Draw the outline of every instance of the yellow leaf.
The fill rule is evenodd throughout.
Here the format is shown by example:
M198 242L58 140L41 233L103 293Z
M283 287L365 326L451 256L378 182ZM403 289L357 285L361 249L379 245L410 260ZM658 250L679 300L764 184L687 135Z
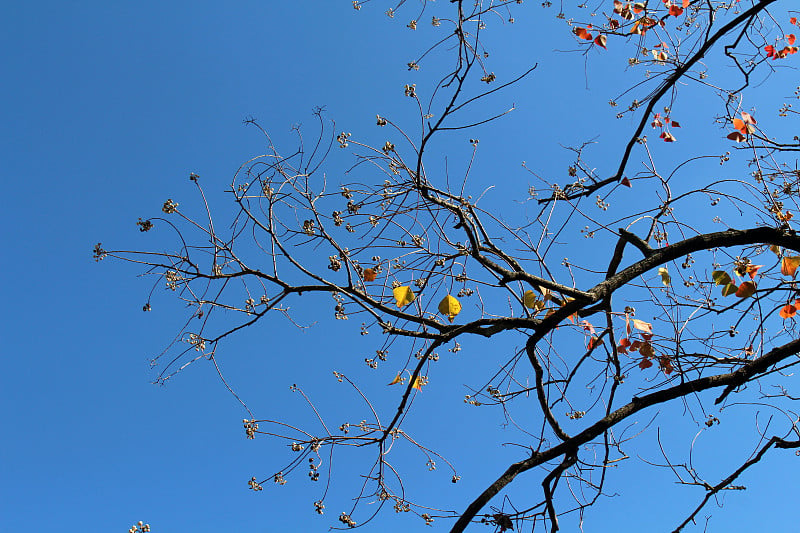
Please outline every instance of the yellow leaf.
M523 303L525 307L532 309L537 309L538 307L537 294L531 290L526 290L523 296Z
M459 314L462 307L459 301L454 297L448 294L441 301L438 306L439 312L447 317L452 324L454 317Z
M399 286L393 289L393 295L396 301L397 308L401 308L409 304L414 301L416 297L412 290L409 286Z
M716 285L728 285L732 280L730 276L727 272L719 270L712 271L712 278Z
M738 287L733 283L729 283L723 287L722 292L721 294L724 296L728 296L732 294L734 294L738 291Z
M781 273L786 276L790 276L793 278L795 277L798 266L800 266L800 256L784 256L782 260Z
M769 247L770 251L772 251L779 259L781 256L781 250L779 246L773 244Z
M635 328L646 333L652 333L652 324L643 321L638 319L632 319L631 322Z
M393 385L395 384L402 383L404 380L401 375L403 373L399 372L398 372L397 376L387 385Z
M662 277L662 282L665 286L669 286L671 283L671 278L669 274L667 269L664 267L660 267L658 270L658 274Z
M421 391L422 389L422 381L419 375L414 380L412 387L413 388Z

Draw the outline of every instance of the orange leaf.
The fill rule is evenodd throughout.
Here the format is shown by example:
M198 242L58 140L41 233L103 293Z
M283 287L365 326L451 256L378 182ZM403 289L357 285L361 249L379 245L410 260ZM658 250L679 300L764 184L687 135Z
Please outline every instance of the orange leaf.
M793 34L788 34L790 35L786 35L787 40L790 45L794 45L796 38L797 37Z
M768 45L763 49L766 51L767 55L768 58L772 57L773 59L777 58L776 51L773 45Z
M741 119L736 118L734 119L733 120L733 125L735 129L739 130L742 134L746 134L748 133L747 128L745 124Z
M755 293L756 289L754 282L750 281L746 281L741 284L736 291L735 295L740 298L746 298L751 296Z
M641 2L638 2L634 4L633 9L634 13L638 13L642 12L645 8L645 4Z
M587 28L579 27L575 27L572 31L578 38L586 40L592 40L592 35L585 29Z
M377 274L374 269L370 268L366 268L368 269L363 270L362 275L363 280L367 282L371 282L376 280Z
M779 314L781 318L786 319L794 317L797 312L797 308L793 305L787 304L780 310Z
M682 6L684 9L688 7L690 3L690 0L682 0Z
M679 17L683 12L683 8L680 7L676 5L672 5L669 9L669 14L675 17Z
M789 20L790 24L795 25L797 24L797 18L795 17L791 17Z
M422 389L422 382L419 375L414 380L412 387L413 388L421 391Z
M752 281L755 277L758 271L763 265L755 265L749 264L751 265L747 265L746 271L750 276L750 277Z
M627 354L628 352L628 347L630 347L632 343L631 342L628 338L624 338L620 340L619 345L617 348L619 352L623 354Z
M782 275L786 276L790 276L794 279L798 266L800 266L800 256L784 256L782 260L781 269Z
M400 372L398 372L397 376L387 385L392 385L404 382Z
M604 341L600 338L596 337L591 337L588 343L587 349L591 350L595 347L601 344L603 344Z

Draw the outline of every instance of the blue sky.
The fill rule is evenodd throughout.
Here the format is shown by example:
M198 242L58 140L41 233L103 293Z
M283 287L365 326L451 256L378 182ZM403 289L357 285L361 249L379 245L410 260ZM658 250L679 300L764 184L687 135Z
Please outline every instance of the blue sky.
M151 284L134 265L91 260L92 245L133 250L165 245L136 230L136 219L157 216L166 197L198 209L188 173L198 173L215 209L226 214L225 189L239 164L264 149L262 137L241 121L254 116L279 142L291 147L293 123L313 124L312 107L324 105L339 129L382 142L375 132L376 113L413 127L414 110L401 98L404 83L426 83L425 72L409 74L404 65L434 32L426 26L412 35L399 20L387 20L381 1L356 12L347 1L240 2L230 5L208 2L44 2L7 5L0 40L4 48L0 155L4 258L3 360L0 459L2 529L20 533L70 528L88 532L123 532L139 519L150 523L154 531L327 531L352 494L358 457L344 455L339 483L323 518L313 512L314 491L301 471L284 487L269 485L260 494L246 490L250 476L265 477L286 460L286 447L267 438L246 441L240 421L247 414L225 388L210 364L195 364L163 388L150 383L157 376L148 364L181 326L183 308L158 291L150 314L140 311ZM495 186L487 202L522 218L530 179L521 161L545 175L565 172L570 155L559 147L598 136L604 141L599 153L615 154L634 121L613 121L608 54L590 53L585 67L570 33L534 1L515 11L517 23L492 34L500 52L492 69L509 77L538 61L533 77L490 103L502 111L514 102L519 109L492 129L458 133L436 147L456 169L466 163L472 135L481 138L474 190ZM309 419L309 411L288 386L297 382L335 419L357 419L361 408L330 372L337 369L363 381L365 389L381 395L395 369L383 368L377 378L363 367L363 354L375 348L351 323L346 328L329 317L332 304L298 301L293 308L315 327L302 331L284 322L270 322L227 343L220 361L225 375L259 418ZM511 439L496 416L464 406L465 383L500 364L491 354L520 345L518 340L476 343L437 366L447 385L428 388L417 402L419 417L408 426L457 458L463 482L453 488L447 471L428 473L423 461L404 451L400 458L410 464L409 484L425 495L444 493L446 507L458 509L520 453L517 448L497 446ZM699 495L658 481L664 472L639 466L619 470L618 499L604 500L587 519L586 531L641 531L672 527ZM747 477L748 492L728 495L726 508L715 515L711 530L786 529L793 512L791 487L797 475L796 459L784 452ZM697 453L727 458L729 443L738 443L740 426L731 425L697 448ZM368 526L365 531L405 531L422 527L419 519L391 515ZM709 122L681 131L686 144L719 142L709 150L724 150L725 142L708 139ZM678 408L661 413L684 424L682 436L701 430ZM775 104L791 92L791 74L777 73ZM339 152L332 157L329 180L342 179L347 159ZM704 103L697 99L676 112L686 127ZM608 173L617 159L597 155ZM519 490L537 490L533 476ZM760 505L771 506L768 513L750 511ZM447 422L454 431L431 431ZM743 427L752 427L752 408Z

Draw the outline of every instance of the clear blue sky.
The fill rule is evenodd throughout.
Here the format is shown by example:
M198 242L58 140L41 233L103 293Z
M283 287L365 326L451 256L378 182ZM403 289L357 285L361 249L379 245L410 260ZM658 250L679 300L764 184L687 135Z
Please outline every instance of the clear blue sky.
M414 33L381 14L389 6L377 1L356 12L346 0L279 2L44 2L5 5L0 42L3 47L0 157L3 242L3 278L0 470L0 530L12 532L124 532L139 519L151 523L153 532L326 531L352 495L356 457L343 457L341 479L322 518L312 512L316 493L301 470L284 488L268 484L260 494L246 490L249 477L265 478L286 460L286 448L265 438L246 441L240 422L246 414L206 363L195 365L163 388L150 384L156 375L147 364L181 326L182 309L159 291L151 314L140 311L150 285L132 265L91 261L91 248L97 241L114 248L146 248L154 242L135 228L137 218L158 215L166 197L197 208L187 174L198 172L214 206L225 212L225 191L238 164L264 149L261 137L241 121L251 115L288 147L293 123L312 123L311 108L324 105L339 129L374 138L376 113L411 124L414 111L402 98L402 84L428 81L424 73L409 73L404 66L435 33L427 26ZM536 1L515 10L516 23L491 34L501 51L491 68L507 78L538 61L533 77L493 103L501 111L516 102L519 111L490 129L456 134L438 148L462 168L476 135L487 158L479 163L474 189L496 186L491 202L519 210L531 180L519 164L524 160L543 175L564 173L570 155L559 147L600 135L608 172L631 121L615 121L607 102L614 93L606 73L610 54L591 53L585 68L581 56L559 51L575 49L575 39ZM328 319L328 301L322 314L312 301L295 304L317 327L301 332L284 323L271 323L226 344L221 362L227 378L260 418L303 418L309 414L288 386L298 382L338 420L358 421L360 413L346 418L332 405L353 403L330 373L336 369L363 380L379 394L395 369L368 374L362 357L375 347L357 335L357 323L345 327ZM417 404L419 419L410 426L457 460L463 482L452 488L447 472L428 473L423 459L410 458L409 484L425 494L446 493L444 505L457 510L523 452L496 445L508 441L497 417L472 410L461 401L474 372L495 370L502 361L491 356L516 344L475 344L440 364L442 387L429 386ZM587 517L586 531L656 531L674 526L700 493L656 483L664 472L637 465L618 469L617 498L605 501ZM792 530L798 461L788 452L747 476L748 492L729 494L710 531ZM686 144L707 142L710 118L692 132L692 118L704 103L699 99L678 111ZM421 530L421 520L391 515L368 526L365 531ZM728 458L728 444L739 445L733 426L696 453ZM790 74L769 103L771 113L792 90ZM685 424L683 437L700 430L678 410L662 413ZM340 155L336 154L329 179L341 179ZM458 429L443 436L432 430L446 422ZM532 477L520 490L539 491ZM728 472L731 462L720 466L718 475ZM649 449L644 459L659 461Z

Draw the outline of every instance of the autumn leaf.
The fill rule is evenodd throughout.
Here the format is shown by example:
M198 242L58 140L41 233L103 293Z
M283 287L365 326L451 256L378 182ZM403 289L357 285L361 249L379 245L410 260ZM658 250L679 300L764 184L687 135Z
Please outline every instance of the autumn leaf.
M652 333L652 324L643 321L638 319L632 319L631 321L634 328L635 328L646 333Z
M401 308L409 304L414 301L416 297L412 290L409 286L399 286L393 289L393 295L396 301L397 308Z
M746 138L743 134L738 131L734 131L726 136L728 139L732 140L737 143L746 140Z
M712 278L716 285L725 285L730 284L732 280L730 276L727 272L719 270L712 271Z
M659 363L660 367L664 372L666 376L672 373L674 369L669 358L666 356L659 357Z
M746 266L746 271L749 275L752 281L755 277L758 271L764 265L753 265L751 264Z
M778 246L773 244L769 246L770 251L774 253L778 258L781 258L781 248Z
M643 343L639 348L639 353L646 357L652 357L656 354L655 353L653 346L648 342L647 343Z
M790 45L794 45L794 44L796 40L796 36L793 34L789 34L785 36L787 40Z
M675 17L679 17L683 12L683 8L677 5L671 5L669 9L669 14Z
M756 289L756 285L751 281L746 281L741 284L736 291L735 295L740 298L746 298L751 296L755 293Z
M793 318L797 312L797 309L795 305L788 304L781 308L779 313L780 317L784 319Z
M665 286L669 286L671 283L671 277L668 272L667 268L661 266L658 270L658 274L662 277L662 282Z
M728 296L732 294L736 294L738 290L738 287L733 283L729 283L723 287L722 292L722 296Z
M626 177L625 177L621 180L621 184L627 187L631 188L632 186L628 178Z
M643 358L639 364L639 368L643 370L653 366L653 363L647 358Z
M629 338L622 338L619 343L619 345L617 348L619 352L623 354L627 354L628 353L628 349L631 345L632 344Z
M414 380L412 386L412 388L422 391L422 381L419 375Z
M398 372L397 376L387 385L395 385L393 384L403 383L404 379L401 372Z
M439 312L447 317L450 323L452 323L456 315L460 313L462 307L460 302L454 297L448 294L441 301L438 306Z
M798 266L800 266L800 256L784 256L782 260L781 269L782 275L786 276L790 276L794 279Z
M677 139L669 132L664 131L658 136L666 142L675 142Z
M601 344L603 344L603 342L602 338L600 338L592 336L589 341L587 346L588 350L592 350L595 347Z
M574 27L572 31L578 38L586 40L591 40L593 39L592 34L588 32L586 28L580 27Z
M532 290L526 290L523 295L523 305L528 308L533 309L537 309L537 294Z
M601 34L597 36L594 40L594 44L603 48L603 49L607 49L606 45L607 41L607 37L606 36Z
M368 268L363 270L362 275L362 279L366 282L370 282L375 281L376 277L377 279L377 274L375 270L371 268Z

